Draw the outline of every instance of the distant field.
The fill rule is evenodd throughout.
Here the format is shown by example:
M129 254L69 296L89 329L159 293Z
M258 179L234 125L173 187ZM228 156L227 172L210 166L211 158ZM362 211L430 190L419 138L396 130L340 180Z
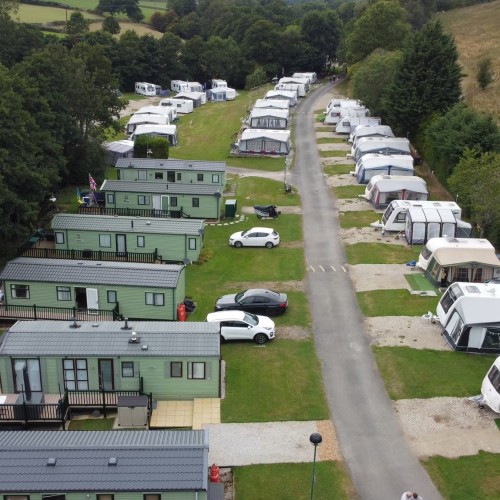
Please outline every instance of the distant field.
M13 17L20 22L27 23L45 24L57 21L66 21L70 16L72 11L62 8L46 7L24 4L20 4L18 12ZM102 17L85 12L82 13L86 19L102 19Z
M500 120L500 66L500 14L500 0L453 10L438 14L446 30L453 33L460 55L459 60L466 75L462 82L463 93L467 104L477 110L494 114L496 118ZM476 74L476 67L478 60L485 56L490 57L498 80L484 91L480 90L477 85Z

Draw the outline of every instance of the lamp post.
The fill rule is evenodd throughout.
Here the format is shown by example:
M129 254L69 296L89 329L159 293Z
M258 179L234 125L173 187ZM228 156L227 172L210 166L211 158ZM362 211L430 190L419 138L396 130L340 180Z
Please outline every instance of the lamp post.
M314 447L314 451L313 466L312 472L311 489L310 499L313 500L314 491L315 477L315 472L316 456L317 446L322 442L322 438L321 434L317 433L312 433L314 434L311 434L309 439L311 443Z

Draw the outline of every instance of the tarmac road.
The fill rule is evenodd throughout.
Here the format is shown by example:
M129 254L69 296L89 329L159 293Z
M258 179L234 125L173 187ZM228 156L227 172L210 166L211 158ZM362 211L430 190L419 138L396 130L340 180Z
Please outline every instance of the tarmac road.
M362 318L347 269L344 251L339 233L338 213L333 196L324 179L314 133L314 110L321 107L317 101L332 88L332 84L324 84L302 100L295 113L295 165L290 175L290 182L299 189L302 200L306 262L309 270L306 281L312 316L316 348L322 367L323 377L330 409L342 452L360 498L370 500L396 500L407 490L417 491L425 500L442 498L423 467L409 449L378 372L363 325Z

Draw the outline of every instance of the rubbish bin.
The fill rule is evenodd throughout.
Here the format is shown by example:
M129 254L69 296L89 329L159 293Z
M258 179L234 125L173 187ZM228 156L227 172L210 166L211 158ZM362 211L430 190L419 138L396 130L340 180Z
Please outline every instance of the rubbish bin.
M237 204L237 200L231 200L227 199L225 203L225 217L228 218L233 218L236 216Z

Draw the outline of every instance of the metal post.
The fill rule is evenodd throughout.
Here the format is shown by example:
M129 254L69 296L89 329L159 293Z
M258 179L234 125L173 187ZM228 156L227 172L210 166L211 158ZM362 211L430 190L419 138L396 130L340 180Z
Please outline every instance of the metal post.
M322 442L322 438L321 434L317 433L313 433L312 435L311 433L310 439L311 445L312 443L314 447L314 451L313 466L312 472L311 489L310 500L313 500L314 491L315 477L315 470L316 458L317 446Z

